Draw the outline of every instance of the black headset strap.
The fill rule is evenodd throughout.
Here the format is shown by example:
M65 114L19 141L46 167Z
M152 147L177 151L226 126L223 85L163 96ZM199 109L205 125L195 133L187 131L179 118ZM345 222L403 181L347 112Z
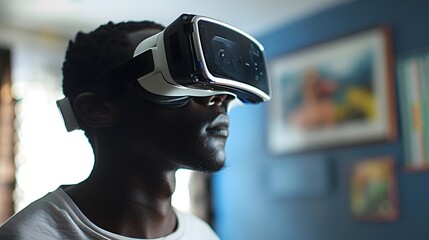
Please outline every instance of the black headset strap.
M138 83L137 79L154 71L155 69L155 65L153 59L153 51L150 49L133 58L109 73L104 75L99 86L103 86L100 92L100 99L107 99L114 95L114 93L120 89L126 84L131 82L134 86L140 96L146 100L155 104L166 107L179 107L185 105L191 98L188 96L177 96L173 97L167 96L163 96L152 93L145 89Z
M103 74L98 85L101 89L100 94L102 99L110 98L117 90L122 88L125 85L130 82L132 82L145 75L154 71L155 65L153 59L153 54L151 49L150 49L134 57L128 61L112 71L106 74Z

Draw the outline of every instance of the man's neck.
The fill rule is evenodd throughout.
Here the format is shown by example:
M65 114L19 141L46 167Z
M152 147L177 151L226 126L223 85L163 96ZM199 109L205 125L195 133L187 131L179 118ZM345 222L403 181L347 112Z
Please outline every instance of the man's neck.
M157 238L165 236L173 232L176 228L177 222L171 203L171 196L174 190L175 182L174 171L159 171L149 170L145 171L134 169L115 169L115 171L107 171L96 166L91 175L87 180L70 188L66 189L66 193L70 196L86 217L96 225L108 231L118 234L130 237L143 238Z

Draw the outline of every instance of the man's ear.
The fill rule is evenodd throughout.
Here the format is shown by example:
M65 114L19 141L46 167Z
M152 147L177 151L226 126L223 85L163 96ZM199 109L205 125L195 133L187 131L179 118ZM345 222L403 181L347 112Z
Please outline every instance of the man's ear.
M89 127L97 128L111 126L113 119L113 112L107 105L100 101L98 96L92 92L85 92L80 94L75 98L74 105L74 110L79 119Z

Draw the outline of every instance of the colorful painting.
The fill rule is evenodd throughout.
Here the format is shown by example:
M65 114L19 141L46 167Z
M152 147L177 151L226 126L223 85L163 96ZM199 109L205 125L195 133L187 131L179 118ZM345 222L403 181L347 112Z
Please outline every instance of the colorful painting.
M354 217L364 220L384 220L389 221L394 220L398 217L397 200L396 183L394 164L394 160L390 158L379 158L381 159L366 160L358 162L352 169L351 188L351 210Z
M378 28L330 42L293 54L286 55L271 62L271 77L273 81L273 97L270 105L268 135L270 150L278 154L337 146L356 143L391 139L396 136L396 119L394 110L392 81L389 53L389 47L386 29Z

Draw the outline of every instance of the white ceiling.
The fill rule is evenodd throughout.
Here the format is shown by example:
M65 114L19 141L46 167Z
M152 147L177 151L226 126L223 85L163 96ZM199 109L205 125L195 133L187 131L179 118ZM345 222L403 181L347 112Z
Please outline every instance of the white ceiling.
M282 24L331 6L348 0L214 0L210 1L194 0L154 0L150 1L142 0L122 0L118 1L96 0L0 0L0 26L52 33L61 35L65 37L71 37L79 30L87 31L109 21L143 20L150 19L166 26L182 13L192 13L207 16L221 20L237 27L253 35L261 34Z

